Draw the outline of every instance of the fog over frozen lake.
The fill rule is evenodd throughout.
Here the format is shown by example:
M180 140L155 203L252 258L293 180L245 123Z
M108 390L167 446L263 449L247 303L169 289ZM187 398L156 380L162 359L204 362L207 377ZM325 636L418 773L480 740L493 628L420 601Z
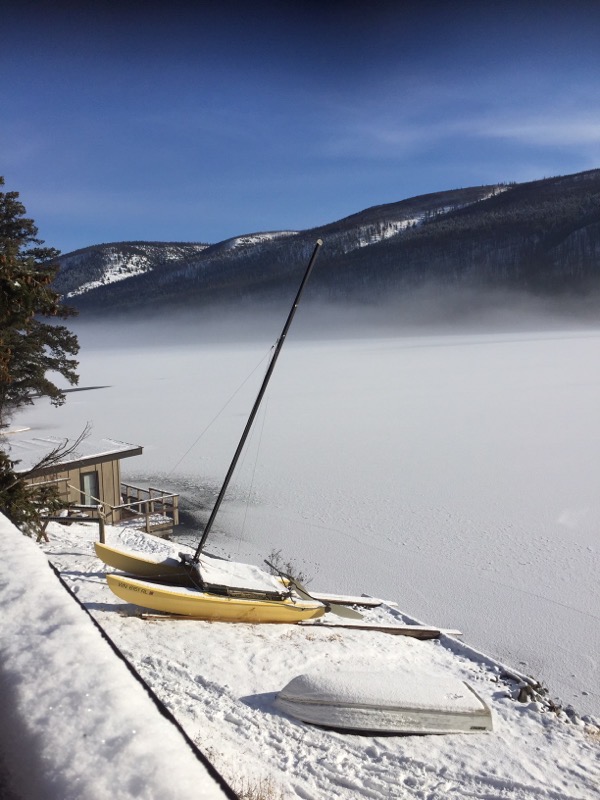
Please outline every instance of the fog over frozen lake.
M381 334L320 337L302 323L290 333L243 459L209 541L209 552L259 564L276 549L312 579L311 588L350 593L365 592L397 601L402 610L430 624L462 629L466 642L543 681L555 698L600 718L600 546L597 538L600 525L600 329L479 333ZM109 388L69 394L66 405L56 411L42 400L13 420L38 435L75 436L91 420L94 438L107 436L144 446L143 456L122 462L124 479L180 491L203 522L224 475L267 365L269 350L283 323L285 311L268 334L249 335L241 320L229 337L211 336L198 324L72 325L80 336L80 385Z

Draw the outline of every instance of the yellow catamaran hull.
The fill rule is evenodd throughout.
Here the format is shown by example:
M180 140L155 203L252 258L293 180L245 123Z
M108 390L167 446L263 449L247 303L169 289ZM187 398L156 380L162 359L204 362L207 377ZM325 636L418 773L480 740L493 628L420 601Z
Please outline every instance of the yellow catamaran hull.
M183 577L189 575L189 569L180 561L172 557L168 557L158 560L150 554L135 553L110 546L96 541L94 545L97 556L106 564L114 569L144 578L160 578Z
M326 607L320 602L286 598L279 600L248 599L237 597L223 596L184 587L166 586L126 576L107 574L106 578L110 588L115 595L126 602L159 612L211 621L223 621L249 623L294 623L322 616Z

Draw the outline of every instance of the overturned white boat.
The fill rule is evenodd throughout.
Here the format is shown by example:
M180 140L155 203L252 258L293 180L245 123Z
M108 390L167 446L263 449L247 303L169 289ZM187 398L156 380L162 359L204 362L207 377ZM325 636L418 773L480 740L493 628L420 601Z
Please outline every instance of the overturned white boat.
M275 706L287 714L308 723L330 728L358 733L397 734L427 734L472 733L492 730L491 710L468 684L456 678L403 672L331 672L325 674L302 674L291 680L276 697Z

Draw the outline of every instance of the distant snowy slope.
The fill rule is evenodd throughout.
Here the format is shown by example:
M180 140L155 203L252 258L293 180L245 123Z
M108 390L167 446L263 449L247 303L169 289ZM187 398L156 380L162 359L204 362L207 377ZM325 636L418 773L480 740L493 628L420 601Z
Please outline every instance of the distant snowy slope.
M431 220L439 220L444 216L494 196L509 189L508 185L493 185L422 196L398 203L375 207L344 219L330 227L345 223L356 225L353 237L342 234L334 234L334 240L340 238L343 243L343 248L345 253L394 237Z
M100 278L86 282L77 289L67 293L68 297L76 296L99 286L115 282L147 271L152 268L150 263L147 257L140 255L133 255L128 258L123 256L112 249L106 252L106 267Z
M206 244L148 243L117 243L99 245L76 251L61 257L61 270L56 282L57 289L67 297L74 297L88 292L100 287L115 283L153 270L158 267L168 265L196 255L208 247Z
M290 236L296 235L298 231L277 231L275 232L255 233L243 235L227 240L222 243L225 249L236 249L253 246Z
M222 292L239 291L240 287L265 286L282 279L306 257L317 237L322 236L327 240L327 255L341 256L400 235L424 222L445 215L496 194L508 187L484 186L438 193L371 208L311 231L277 231L248 233L211 245L131 242L107 244L90 247L61 257L61 271L56 283L58 289L69 298L86 296L85 301L100 305L135 305L154 294L160 294L161 299L197 293L199 285Z
M465 288L560 294L578 292L581 297L600 282L600 169L520 184L498 184L443 191L372 207L312 230L247 233L216 244L121 243L93 247L64 256L56 287L82 309L127 311L164 305L193 308L258 299L265 301L288 297L318 237L325 241L309 291L327 301L357 300L373 303L393 299L417 287L436 285L461 291Z

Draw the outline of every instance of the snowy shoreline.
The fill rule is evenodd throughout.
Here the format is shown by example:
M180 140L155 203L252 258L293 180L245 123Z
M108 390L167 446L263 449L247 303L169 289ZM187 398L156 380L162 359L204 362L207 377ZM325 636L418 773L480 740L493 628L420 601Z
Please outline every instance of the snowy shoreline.
M458 642L413 640L379 633L280 625L263 626L139 619L139 609L121 604L107 589L103 566L92 552L96 526L50 524L46 553L70 588L232 787L268 781L285 796L305 799L410 797L457 798L473 793L518 800L543 795L581 800L593 797L600 778L598 729L575 716L554 711L540 698L521 703L513 698L520 684L508 679L499 665ZM2 520L1 537L3 659L1 685L12 714L27 734L27 765L21 748L4 725L2 748L11 771L29 782L27 798L105 798L109 785L111 796L186 797L186 785L198 795L199 762L190 757L183 739L156 729L155 708L150 711L117 673L122 666L115 656L99 659L90 622L53 576L39 547ZM304 725L274 710L273 699L290 678L308 668L342 669L351 664L353 669L397 670L454 675L473 684L493 710L494 731L486 734L427 737L370 737L340 734ZM109 528L108 539L155 547L169 547L169 543ZM222 796L203 774L204 797ZM37 753L41 758L37 775L29 766Z

